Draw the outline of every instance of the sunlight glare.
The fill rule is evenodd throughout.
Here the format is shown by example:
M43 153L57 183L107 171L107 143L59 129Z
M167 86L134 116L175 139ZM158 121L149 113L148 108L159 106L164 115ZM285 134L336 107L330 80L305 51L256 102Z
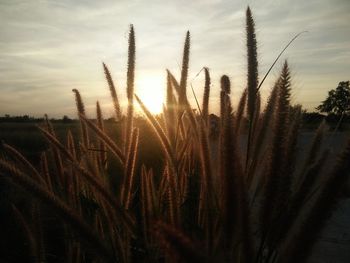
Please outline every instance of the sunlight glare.
M142 76L136 80L136 93L152 114L158 114L162 112L164 100L164 94L165 86L164 79L157 76L150 75L146 76Z

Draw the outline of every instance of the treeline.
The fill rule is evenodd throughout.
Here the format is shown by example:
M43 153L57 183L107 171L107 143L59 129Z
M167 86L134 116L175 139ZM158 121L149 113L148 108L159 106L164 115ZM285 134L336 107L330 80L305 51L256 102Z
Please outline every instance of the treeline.
M326 115L315 112L303 112L302 115L303 123L308 124L318 124L324 120L330 124L336 124L340 121L341 116L334 114L330 114ZM27 115L17 116L12 116L5 114L4 116L0 116L0 123L8 122L21 123L33 123L40 122L44 121L44 117L40 117L40 118ZM66 123L77 122L77 119L72 119L65 115L61 118L50 118L50 122L59 122ZM350 115L344 115L342 118L342 123L350 123ZM105 120L113 122L114 120L113 118L109 118ZM213 113L212 116L216 116Z
M318 123L324 120L328 123L332 124L337 123L342 119L342 122L345 123L350 123L350 115L346 115L346 114L342 117L341 115L331 114L326 115L318 113L319 112L303 112L302 116L303 118L304 123Z
M40 117L40 118L27 115L15 116L11 116L7 114L3 115L5 116L0 116L0 123L35 123L42 122L44 121L44 117ZM78 119L73 119L65 115L61 118L50 118L49 120L54 123L56 122L61 123L69 123L78 122ZM113 118L109 118L105 120L111 122L115 120Z
M2 123L6 122L23 123L33 123L40 122L44 121L44 117L40 117L40 118L27 115L16 116L12 116L8 114L3 115L5 116L0 116L0 122ZM61 118L50 118L50 121L53 122L65 122L67 123L77 121L76 119L72 119L65 115Z

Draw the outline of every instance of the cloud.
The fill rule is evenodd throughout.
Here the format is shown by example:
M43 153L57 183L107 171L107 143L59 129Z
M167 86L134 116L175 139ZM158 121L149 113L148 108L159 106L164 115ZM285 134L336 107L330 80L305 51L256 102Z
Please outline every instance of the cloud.
M101 64L103 60L109 65L117 84L120 96L125 97L125 78L127 55L127 36L130 23L135 24L137 48L137 74L142 75L164 74L167 67L178 76L186 30L191 30L191 45L190 80L204 66L211 68L213 88L213 101L217 100L219 92L219 79L222 74L228 74L232 79L234 101L245 87L246 61L244 33L245 21L245 8L250 3L256 21L259 50L260 73L264 74L283 46L297 33L304 30L309 31L292 44L283 57L288 58L294 72L296 88L295 100L310 109L323 100L327 90L335 87L340 80L347 80L350 67L350 28L348 28L350 5L348 0L297 1L279 0L255 1L205 0L187 1L140 1L101 1L87 0L71 1L67 0L59 1L47 0L25 1L0 1L0 87L2 91L0 114L40 114L44 107L47 113L60 117L64 114L72 116L75 114L71 89L78 88L81 92L88 107L92 108L98 98L107 107L110 103ZM197 96L202 93L202 76L198 76L193 82ZM266 94L279 70L277 67L268 79L264 88Z

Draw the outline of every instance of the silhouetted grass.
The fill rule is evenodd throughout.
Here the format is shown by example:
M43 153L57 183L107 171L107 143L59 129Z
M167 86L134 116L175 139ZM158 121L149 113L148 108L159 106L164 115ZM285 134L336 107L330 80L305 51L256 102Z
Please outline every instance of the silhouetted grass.
M96 103L96 118L86 114L82 96L78 90L74 90L79 121L66 126L53 124L46 118L38 129L46 141L27 137L25 132L13 135L14 142L20 134L31 151L44 151L38 156L37 163L32 164L14 147L2 142L0 161L0 177L11 192L2 205L21 228L13 232L20 240L29 243L26 247L11 241L8 247L23 249L27 261L68 262L305 262L330 213L337 203L341 186L346 182L349 172L349 142L337 162L326 173L322 170L324 162L328 162L329 152L320 147L324 137L322 127L317 131L305 161L298 160L301 120L301 106L291 104L291 74L286 61L265 105L261 105L255 24L249 7L246 14L248 72L246 86L236 110L231 103L231 82L227 74L221 77L220 114L218 120L209 114L210 76L206 67L202 110L197 113L193 111L187 97L190 54L190 32L186 33L181 74L178 79L167 70L167 97L162 114L154 117L134 91L136 48L134 27L130 26L127 75L127 113L122 116L115 86L107 66L103 64L115 111L115 122L105 122L100 104ZM146 119L136 119L134 102L138 103ZM44 225L51 219L51 226ZM5 260L9 260L10 251ZM218 131L213 132L213 125Z

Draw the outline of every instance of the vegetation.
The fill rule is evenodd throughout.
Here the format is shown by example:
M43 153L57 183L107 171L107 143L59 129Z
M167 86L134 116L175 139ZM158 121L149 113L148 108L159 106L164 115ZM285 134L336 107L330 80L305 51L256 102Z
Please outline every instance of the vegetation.
M333 89L329 91L326 100L323 101L316 109L321 112L330 114L331 113L341 116L341 115L348 114L350 111L350 81L343 81L338 84L337 89Z
M11 116L7 114L3 115L5 116L0 116L0 123L34 123L43 122L44 120L44 118L37 118L26 115L20 116ZM69 118L69 117L65 115L61 118L63 119L50 119L51 122L57 122L70 123L74 121L76 120L74 120Z
M221 77L220 110L220 119L209 116L210 77L209 70L205 69L204 99L198 115L193 111L186 94L190 46L190 33L186 34L180 82L167 70L167 96L163 114L158 117L152 115L134 92L135 54L135 35L132 25L129 35L127 82L128 105L126 115L123 120L115 86L107 66L103 65L114 105L119 135L107 131L99 103L96 104L96 121L89 119L85 112L83 100L78 90L74 90L80 125L80 135L74 135L68 130L65 139L59 138L49 119L39 129L49 144L51 149L42 153L39 167L34 166L14 148L8 144L2 142L2 154L0 158L0 175L3 180L13 183L13 190L27 198L31 196L40 202L20 202L15 198L11 199L11 215L20 227L20 234L27 244L24 254L34 262L259 262L306 262L317 237L339 197L337 193L346 180L349 173L350 141L334 167L325 173L323 169L329 157L329 151L321 152L320 145L324 136L324 125L318 129L302 164L297 164L297 144L301 119L301 108L290 104L291 83L288 62L284 63L282 70L272 89L267 105L263 108L260 102L257 52L254 21L249 7L246 13L248 73L247 78L247 88L242 94L238 107L234 110L231 104L231 86L229 77L225 75ZM135 103L139 104L157 140L151 147L160 149L156 156L159 161L156 165L145 162L147 156L141 155L142 149L141 138L146 129L138 126L133 113Z

